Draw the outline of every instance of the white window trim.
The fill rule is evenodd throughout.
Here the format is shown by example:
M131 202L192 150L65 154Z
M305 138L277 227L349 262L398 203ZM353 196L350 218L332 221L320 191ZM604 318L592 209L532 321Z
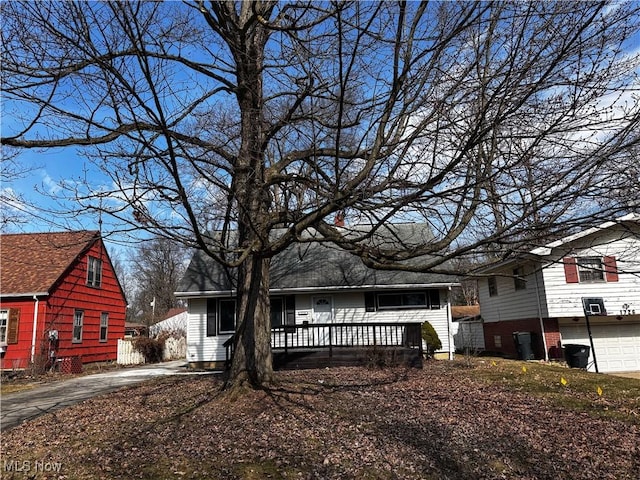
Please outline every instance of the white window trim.
M73 318L72 339L72 343L82 343L83 339L84 310L75 310ZM80 334L78 339L75 334L77 326L81 328L79 330ZM77 318L79 313L80 322L78 325L76 322Z
M99 342L104 343L108 341L108 333L109 313L107 312L102 312L100 316L99 337ZM105 332L104 338L102 337L103 327ZM107 319L106 320L103 325L103 319Z
M7 345L7 340L9 321L8 322L9 316L9 309L0 309L0 323L3 323L3 325L0 324L0 328L3 327L4 333L0 335L0 345Z

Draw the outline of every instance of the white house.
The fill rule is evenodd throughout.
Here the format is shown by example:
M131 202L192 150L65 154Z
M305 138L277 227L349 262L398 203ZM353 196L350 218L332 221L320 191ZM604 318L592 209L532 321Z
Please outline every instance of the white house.
M311 241L292 245L272 259L270 285L271 315L272 326L281 333L272 337L272 347L281 348L296 335L317 335L313 325L352 325L339 330L331 329L335 335L345 335L358 345L379 345L386 340L381 335L407 334L401 330L394 329L392 325L418 324L429 321L437 332L443 347L437 354L452 358L454 350L453 338L456 326L452 323L449 299L449 291L455 280L448 276L412 272L372 270L364 265L360 259L330 244ZM196 252L175 295L188 300L187 361L194 367L219 368L224 364L226 353L224 344L235 331L235 297L233 272L229 272L201 252ZM396 236L408 237L424 234L424 226L413 224L402 224L385 227ZM314 338L317 346L328 345L329 340ZM376 340L372 324L381 324Z
M487 350L516 357L516 349L512 333L517 332L529 332L533 333L532 350L536 358L563 358L563 346L574 344L591 346L587 325L588 320L593 346L589 358L589 370L595 371L594 354L599 372L611 372L640 370L640 214L630 214L535 249L526 254L481 271L489 277L479 280L479 295Z
M172 308L167 312L162 320L150 326L149 329L150 336L155 337L164 332L168 333L181 334L183 331L186 335L188 314L186 308Z

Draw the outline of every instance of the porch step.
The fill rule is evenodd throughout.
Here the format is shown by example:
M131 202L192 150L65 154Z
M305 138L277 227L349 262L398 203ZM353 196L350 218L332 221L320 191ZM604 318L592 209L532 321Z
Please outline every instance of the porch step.
M277 350L273 352L273 359L274 369L283 370L311 369L316 368L347 366L370 366L374 367L397 366L405 365L411 367L422 368L422 358L418 349L391 347L373 347L355 348L334 348L330 354L329 350L322 349L294 350L287 353Z

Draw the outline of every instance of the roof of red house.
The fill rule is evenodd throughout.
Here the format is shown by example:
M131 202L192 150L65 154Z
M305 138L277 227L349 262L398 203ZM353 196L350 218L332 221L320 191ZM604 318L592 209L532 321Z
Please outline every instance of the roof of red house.
M480 315L480 305L471 305L469 306L452 306L451 309L452 313L452 317L454 320L471 317L475 317Z
M162 320L168 319L175 316L187 311L189 309L181 307L180 307L176 307L168 310L168 312L164 315Z
M4 296L32 294L49 292L51 288L73 262L100 237L99 231L75 231L40 233L6 234L0 235L0 293Z

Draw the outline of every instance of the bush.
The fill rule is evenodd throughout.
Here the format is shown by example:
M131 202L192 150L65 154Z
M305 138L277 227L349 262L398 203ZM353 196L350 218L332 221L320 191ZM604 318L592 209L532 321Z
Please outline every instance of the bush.
M147 363L157 363L162 361L165 341L165 338L154 339L141 336L135 338L133 341L133 345L134 349L141 353L144 357Z
M442 348L442 344L439 338L437 333L433 327L429 322L424 322L421 329L422 333L422 339L426 342L427 346L427 354L430 358L434 355L435 351Z

